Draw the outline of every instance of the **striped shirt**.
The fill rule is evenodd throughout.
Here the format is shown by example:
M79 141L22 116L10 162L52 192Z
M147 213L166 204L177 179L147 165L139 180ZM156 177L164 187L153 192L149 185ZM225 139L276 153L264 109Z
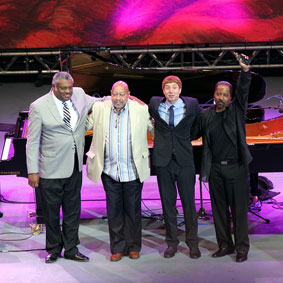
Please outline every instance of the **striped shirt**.
M113 106L110 115L109 126L107 130L105 143L104 166L103 172L116 181L123 182L127 182L132 181L138 179L138 176L135 164L134 163L132 150L131 133L129 111L128 105L127 103L121 111L120 116Z
M180 121L184 118L185 114L185 105L182 99L180 97L174 105L174 127L176 127ZM169 125L169 109L172 104L170 104L167 100L164 102L160 103L158 110L158 112L161 118Z
M67 100L66 102L70 112L71 117L71 121L70 122L72 130L74 130L75 127L77 123L78 119L78 113L73 103L70 98L70 100ZM63 114L63 106L62 101L58 99L52 91L52 95L56 104L58 110L63 120L64 115Z

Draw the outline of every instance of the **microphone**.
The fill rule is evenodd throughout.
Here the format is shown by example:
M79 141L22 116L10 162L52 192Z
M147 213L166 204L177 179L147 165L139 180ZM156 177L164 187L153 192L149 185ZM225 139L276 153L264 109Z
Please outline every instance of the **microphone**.
M281 97L280 102L279 109L279 113L283 113L283 100Z

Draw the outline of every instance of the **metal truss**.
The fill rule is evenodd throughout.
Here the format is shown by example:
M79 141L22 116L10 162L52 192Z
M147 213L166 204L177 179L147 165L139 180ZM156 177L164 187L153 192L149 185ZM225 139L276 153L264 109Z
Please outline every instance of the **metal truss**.
M69 71L70 67L69 52L65 52L50 50L45 51L0 51L0 75L11 75L34 74L52 74L62 70Z
M209 70L238 69L240 68L235 59L234 52L243 53L250 57L250 64L253 69L275 69L283 68L283 42L276 43L253 44L242 44L215 46L206 45L198 46L177 45L157 46L140 46L134 47L130 46L114 47L83 48L56 50L48 49L44 50L4 51L0 51L0 75L23 74L52 74L61 71L71 71L71 53L85 53L91 56L95 60L99 60L103 61L131 69L158 70L162 71L179 70Z
M114 49L110 49L111 61L121 66L133 69L139 68L143 69L170 70L210 70L233 69L239 69L240 67L235 59L234 52L243 53L250 57L250 64L253 69L258 68L283 68L283 44L272 45L268 43L267 44L257 45L248 45L212 46L192 47L182 46L152 47L147 46L134 48L135 47L128 47Z

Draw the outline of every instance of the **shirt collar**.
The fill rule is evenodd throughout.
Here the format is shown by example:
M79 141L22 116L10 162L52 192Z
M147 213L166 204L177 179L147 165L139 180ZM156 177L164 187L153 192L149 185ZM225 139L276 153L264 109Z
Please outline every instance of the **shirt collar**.
M54 99L57 104L63 104L64 101L61 100L56 97L52 89L51 91L52 95ZM67 104L72 105L72 102L70 98L69 100L65 101Z
M171 105L172 107L172 104L175 108L179 108L183 106L183 101L180 97L175 104L173 104L169 103L166 99L165 104L166 108L169 109Z
M129 108L128 103L128 101L121 111L121 113L128 111L128 106ZM118 113L113 104L112 105L112 110L114 113Z

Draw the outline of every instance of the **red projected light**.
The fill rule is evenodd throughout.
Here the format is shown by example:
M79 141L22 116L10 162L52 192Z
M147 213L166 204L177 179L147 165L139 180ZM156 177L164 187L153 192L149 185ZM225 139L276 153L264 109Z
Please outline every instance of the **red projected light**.
M70 1L66 0L56 1L40 1L30 0L6 1L0 0L0 48L4 49L11 48L88 47L109 46L159 44L231 43L253 42L283 41L283 25L282 0L266 0L262 1L244 0L148 0L120 0L110 1L100 0Z

